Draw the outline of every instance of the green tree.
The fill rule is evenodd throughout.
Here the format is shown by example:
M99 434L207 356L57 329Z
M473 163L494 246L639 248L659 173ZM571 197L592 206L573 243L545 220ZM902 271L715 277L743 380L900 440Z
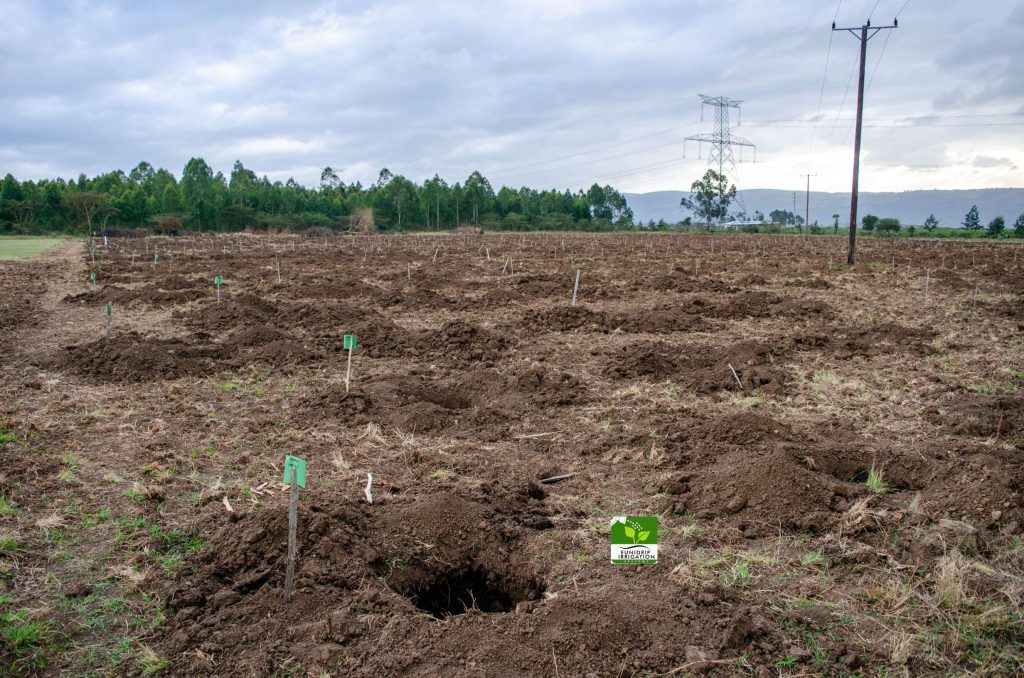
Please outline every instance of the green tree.
M962 224L964 228L971 230L977 230L981 228L981 224L978 209L976 205L973 205L966 215Z
M201 230L205 224L209 225L212 220L216 208L215 201L214 176L211 167L201 158L192 158L185 164L180 185L185 211Z
M877 220L875 227L878 232L884 234L894 235L900 231L901 225L900 221L895 218L881 218Z
M928 232L934 231L938 227L939 223L938 219L933 215L935 214L930 214L924 222L923 227Z
M1014 224L1014 235L1019 238L1024 238L1024 213L1020 214Z
M703 178L694 182L691 186L690 196L682 199L680 205L681 209L692 211L705 222L709 229L713 220L719 221L725 218L728 213L728 209L737 192L735 185L729 185L726 176L717 172L712 169L708 169Z
M1005 219L1001 216L997 216L988 225L987 229L989 237L1000 237L1005 229Z
M864 231L870 232L874 230L878 224L880 220L880 218L874 215L869 214L862 217L862 227Z
M481 208L486 212L491 202L494 198L494 192L490 182L477 171L474 171L467 179L465 183L465 192L472 209L472 212L474 225L478 225Z
M399 175L391 178L384 190L387 200L394 209L397 216L397 223L396 228L400 231L403 227L403 216L407 224L410 220L411 213L416 203L416 188L414 184L403 176Z
M840 215L838 213L834 213L832 216L834 220L834 232L838 232L839 224L839 219Z
M107 194L88 191L76 191L66 195L65 200L69 207L77 214L80 225L84 226L87 232L92 232L95 219L106 211L109 206L109 202Z

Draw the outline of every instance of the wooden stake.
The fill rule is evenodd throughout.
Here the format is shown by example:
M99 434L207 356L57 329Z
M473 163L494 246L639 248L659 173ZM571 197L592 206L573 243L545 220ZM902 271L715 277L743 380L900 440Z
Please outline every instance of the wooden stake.
M576 305L577 298L577 294L578 286L580 278L580 270L581 269L577 268L572 298L572 306Z
M282 280L281 275L280 262L277 256L275 254L275 259L277 271L277 280L278 284L281 284Z
M925 292L925 296L928 296L929 290L930 277L930 273L929 269L926 268L926 277Z
M348 350L347 367L345 382L345 388L347 394L349 392L350 384L350 379L352 360L352 354L353 350L351 344Z
M288 562L286 574L284 597L284 603L290 603L295 571L296 555L298 489L296 473L296 469L293 465L290 471L290 481L289 512L288 517L289 525L288 548Z

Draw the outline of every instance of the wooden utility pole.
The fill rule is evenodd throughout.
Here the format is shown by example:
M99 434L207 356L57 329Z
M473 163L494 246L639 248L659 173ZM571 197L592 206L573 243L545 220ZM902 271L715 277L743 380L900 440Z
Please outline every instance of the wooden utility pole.
M894 28L898 27L898 22L895 18L892 26L872 27L869 20L859 28L837 28L833 21L832 31L848 31L860 40L860 58L854 156L849 234L848 265L853 265L855 261L856 235L859 181L860 156L862 135L863 107L865 80L866 51L868 41L881 30Z

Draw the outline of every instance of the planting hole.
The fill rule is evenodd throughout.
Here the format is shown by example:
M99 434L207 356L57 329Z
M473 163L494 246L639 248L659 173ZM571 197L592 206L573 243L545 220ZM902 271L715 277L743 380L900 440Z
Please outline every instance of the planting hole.
M539 599L543 590L535 583L525 586L477 566L438 576L425 588L408 592L408 596L416 607L439 619L468 612L474 609L487 613L512 611L519 602Z

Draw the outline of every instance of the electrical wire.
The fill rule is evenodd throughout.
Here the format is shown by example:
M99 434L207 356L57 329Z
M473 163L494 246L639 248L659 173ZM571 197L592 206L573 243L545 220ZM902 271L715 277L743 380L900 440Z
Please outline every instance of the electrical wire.
M598 151L616 147L658 136L689 127L692 125L680 125L668 129L606 145L596 147L565 156L508 167L496 169L488 169L486 174L498 174L502 172L537 166L574 158L589 154Z
M819 95L817 110L815 120L819 120L821 112L823 97L830 59L831 48L835 33L834 29L829 35L829 41L826 55L825 64ZM810 147L810 155L813 155L816 138L817 126L816 124L812 132ZM833 20L833 26L834 26L842 5L842 0L839 0Z

